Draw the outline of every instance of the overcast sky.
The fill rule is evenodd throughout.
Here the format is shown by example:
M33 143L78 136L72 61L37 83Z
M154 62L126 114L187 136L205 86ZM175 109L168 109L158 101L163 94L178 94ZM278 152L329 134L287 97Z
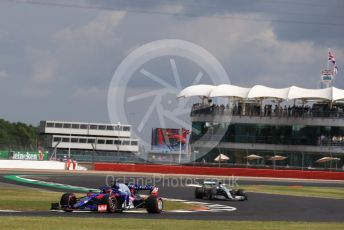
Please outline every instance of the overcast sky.
M335 52L339 70L334 86L344 89L344 1L336 0L323 1L319 0L195 0L173 1L141 0L74 0L44 1L0 0L0 117L12 121L19 121L36 124L41 120L56 120L109 122L107 103L107 93L111 80L116 69L129 53L146 43L162 39L181 39L201 46L217 58L227 72L231 83L248 87L258 84L274 87L287 87L293 85L310 88L319 88L320 72L326 65L328 47ZM198 72L191 62L176 58L175 60L184 87L191 84ZM171 69L169 65L164 66L164 58L154 63L150 63L146 68L168 82L171 78ZM146 92L157 88L155 83L142 77L129 87L126 92ZM137 111L128 114L138 121L144 115L147 104L136 107ZM167 103L176 103L170 98ZM201 82L208 82L205 76ZM167 57L165 61L169 62L171 57ZM176 95L167 95L173 99ZM154 122L148 126L154 127Z

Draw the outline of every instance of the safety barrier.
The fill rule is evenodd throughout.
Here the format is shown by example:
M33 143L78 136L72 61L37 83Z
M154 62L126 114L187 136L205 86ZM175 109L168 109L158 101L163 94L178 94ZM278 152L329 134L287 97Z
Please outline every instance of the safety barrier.
M66 168L66 164L65 162L53 161L41 161L21 160L0 160L0 169L37 169L44 170L65 170ZM76 163L69 169L80 170L87 170L85 167L79 166L78 167Z
M107 163L94 163L94 170L105 171L134 172L152 173L173 174L185 174L200 175L223 176L237 176L260 177L289 178L308 179L315 179L338 180L344 180L344 172L309 171L311 170L304 171L298 170L284 170L262 169L236 168L226 168L204 167L183 166L169 165L140 164L129 164Z

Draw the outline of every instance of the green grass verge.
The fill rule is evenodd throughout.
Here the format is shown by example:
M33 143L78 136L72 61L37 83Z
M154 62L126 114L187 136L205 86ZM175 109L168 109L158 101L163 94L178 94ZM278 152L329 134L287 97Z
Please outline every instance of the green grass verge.
M164 208L162 209L167 210L191 210L197 207L196 205L188 204L181 202L172 201L164 200Z
M0 190L0 209L7 210L7 209L12 210L34 211L49 210L52 202L58 202L60 197L61 197L62 193L48 191L44 190L18 187L19 188L12 188L14 187L6 188L1 187Z
M6 188L2 187L0 190L0 210L9 210L32 211L40 211L49 210L51 206L51 203L58 202L63 192L54 192L45 190L30 188L16 187L12 187ZM164 201L164 210L188 210L193 208L193 205L187 204L180 202L168 201ZM82 196L85 194L77 194L77 196Z
M138 219L116 218L96 218L54 217L0 217L0 229L6 229L37 230L46 230L48 225L51 230L63 230L67 229L71 230L98 229L134 229L132 230L143 229L158 230L162 229L166 230L173 229L185 229L189 230L196 229L214 229L218 230L225 229L233 229L237 230L246 229L252 229L270 230L274 229L285 230L290 229L313 230L332 229L330 230L344 229L344 223L333 223L335 222L325 223L297 222L277 222L269 221L265 222L257 221L206 221L184 220L168 220Z
M301 196L314 197L327 198L344 199L344 188L336 187L324 187L302 186L284 186L264 185L245 185L239 187L244 189L248 192L255 192L262 193L279 194L284 195Z

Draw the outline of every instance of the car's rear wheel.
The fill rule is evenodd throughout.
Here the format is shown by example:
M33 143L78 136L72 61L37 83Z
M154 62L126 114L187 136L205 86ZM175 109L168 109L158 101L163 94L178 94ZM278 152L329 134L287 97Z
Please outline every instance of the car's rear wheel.
M60 205L64 211L68 212L72 212L73 210L72 211L73 206L77 201L76 197L74 193L66 193L64 194L63 194L60 200Z
M109 197L107 201L107 210L109 213L113 213L117 211L118 211L119 207L118 209L118 202L116 198L117 197Z
M197 187L196 187L195 192L195 198L198 199L202 199L204 195L203 188Z
M145 202L146 209L148 213L161 213L163 209L163 202L162 198L157 197L157 196L152 195L148 197Z
M207 194L207 199L212 200L215 198L216 193L216 189L214 188L210 188L212 189L208 189Z

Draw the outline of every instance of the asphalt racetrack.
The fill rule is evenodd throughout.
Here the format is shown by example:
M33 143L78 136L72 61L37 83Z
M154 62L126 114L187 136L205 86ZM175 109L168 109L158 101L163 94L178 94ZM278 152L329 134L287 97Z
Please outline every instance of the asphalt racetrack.
M115 214L108 214L84 212L85 213L77 212L70 213L58 212L51 212L47 206L47 211L7 212L0 212L1 216L62 216L112 218L120 217L123 218L182 219L205 220L249 220L272 221L344 221L344 199L338 199L316 198L254 193L247 191L249 199L243 202L233 201L204 200L203 202L212 203L214 207L230 206L236 209L231 211L218 209L214 211L183 213L165 212L159 215L143 213L133 213L127 212ZM160 188L160 196L168 198L181 199L191 201L203 201L194 199L194 188L185 186L188 184L202 181L202 179L183 177L177 177L165 176L164 178L153 176L144 176L134 175L123 177L123 175L116 174L60 173L28 172L8 172L2 171L0 174L0 182L48 189L62 192L67 191L59 188L43 187L39 185L19 183L3 177L9 174L25 175L26 178L49 182L61 183L65 184L90 188L97 188L115 178L119 181L134 182L153 182ZM298 186L317 186L338 187L338 189L344 189L344 183L328 183L297 181L271 181L243 180L237 179L236 183L244 185L253 184L283 185Z

